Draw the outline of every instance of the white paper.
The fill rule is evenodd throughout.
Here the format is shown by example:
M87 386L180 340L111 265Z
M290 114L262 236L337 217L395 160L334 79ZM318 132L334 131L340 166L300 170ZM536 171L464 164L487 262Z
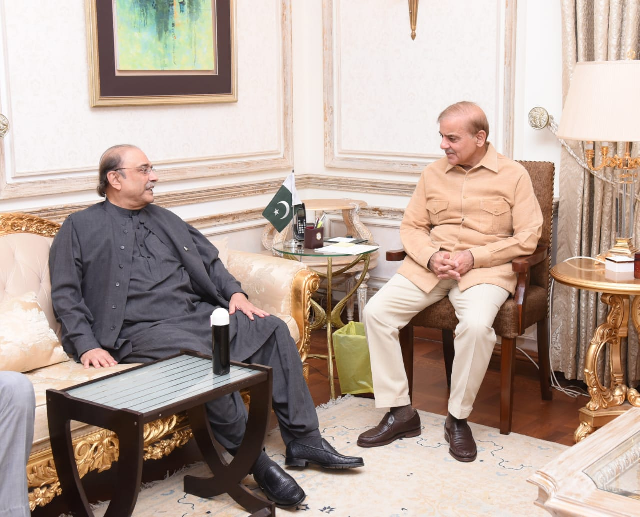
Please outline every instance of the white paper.
M342 242L351 242L358 239L350 237L334 237L326 240L328 241L325 242L337 242L335 243Z
M379 246L366 245L362 244L346 246L335 245L337 246L330 245L314 250L319 253L326 254L333 254L356 255L364 253L371 251L377 250Z

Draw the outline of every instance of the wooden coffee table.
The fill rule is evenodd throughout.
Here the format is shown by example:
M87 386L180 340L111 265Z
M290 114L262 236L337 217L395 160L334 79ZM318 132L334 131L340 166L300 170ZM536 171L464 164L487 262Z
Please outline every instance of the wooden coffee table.
M165 416L186 410L197 445L214 476L206 478L184 476L184 491L201 497L211 497L226 493L256 517L275 515L275 504L250 491L240 483L248 473L261 452L266 435L271 408L272 384L272 370L268 367L232 362L230 374L219 376L213 374L211 358L190 352L180 354L62 390L47 390L47 404L48 420L53 455L63 494L71 511L80 516L93 516L79 477L71 440L70 421L75 420L115 431L119 439L118 476L105 517L122 517L132 514L140 490L143 460L143 425ZM233 460L228 464L222 455L223 449L214 439L207 417L205 403L219 397L245 388L249 389L251 400L245 436Z

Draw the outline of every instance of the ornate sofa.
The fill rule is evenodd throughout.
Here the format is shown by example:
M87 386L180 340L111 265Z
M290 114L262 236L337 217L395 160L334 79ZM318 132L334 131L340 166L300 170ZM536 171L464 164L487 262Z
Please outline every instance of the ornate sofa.
M0 334L0 369L22 371L33 383L36 395L36 416L33 446L27 467L30 505L32 510L37 506L44 506L61 493L50 446L47 422L45 393L48 388L61 389L134 365L118 365L112 369L86 369L65 355L58 342L59 326L55 320L51 304L48 258L50 245L60 225L38 217L16 213L0 214L0 316L6 323ZM253 303L286 322L298 346L306 378L308 374L306 359L309 347L310 330L308 317L312 293L318 288L320 278L303 264L265 255L226 250L226 241L213 241L220 250L220 257L234 276L240 281ZM91 471L105 471L118 457L118 437L113 432L72 421L72 435L77 465L81 477ZM189 441L191 434L186 415L179 414L145 425L145 460L161 458Z

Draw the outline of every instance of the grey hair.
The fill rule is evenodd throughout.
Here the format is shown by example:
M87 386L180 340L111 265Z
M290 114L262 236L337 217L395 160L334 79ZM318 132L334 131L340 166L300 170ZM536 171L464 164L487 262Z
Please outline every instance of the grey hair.
M108 148L102 155L99 164L99 171L98 184L96 189L98 194L102 197L105 197L107 188L109 184L108 178L107 176L109 172L118 168L122 165L122 150L127 149L139 149L135 146L130 144L120 144Z
M471 134L475 135L481 130L486 133L486 139L488 139L489 133L489 124L485 113L477 104L469 101L460 101L449 106L443 110L437 118L437 122L439 123L444 119L453 116L462 115L467 117L469 125L468 128Z

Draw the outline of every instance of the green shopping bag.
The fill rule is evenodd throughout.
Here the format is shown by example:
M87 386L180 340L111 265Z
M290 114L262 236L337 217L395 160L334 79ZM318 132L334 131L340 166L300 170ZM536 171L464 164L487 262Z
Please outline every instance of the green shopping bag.
M342 394L350 394L373 393L373 387L368 344L365 335L364 324L359 322L350 322L333 333L333 344L340 385Z

